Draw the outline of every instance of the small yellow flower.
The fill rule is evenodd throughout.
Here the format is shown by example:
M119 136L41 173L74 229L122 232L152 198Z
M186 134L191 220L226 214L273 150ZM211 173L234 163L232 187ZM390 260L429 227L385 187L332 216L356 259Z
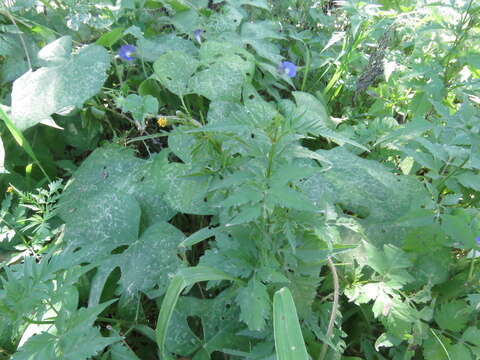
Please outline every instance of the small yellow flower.
M6 190L7 193L12 193L14 190L15 189L11 186L8 186Z
M167 118L163 116L159 116L157 119L157 124L161 127L166 127L168 124Z

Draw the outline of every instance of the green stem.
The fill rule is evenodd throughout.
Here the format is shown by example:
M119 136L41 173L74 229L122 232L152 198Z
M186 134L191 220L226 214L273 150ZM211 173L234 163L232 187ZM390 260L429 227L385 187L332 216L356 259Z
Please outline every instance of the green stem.
M305 70L301 87L301 89L302 93L305 89L306 83L308 76L311 64L311 56L309 48L305 43L306 53L306 59Z
M448 179L454 175L460 170L462 169L464 165L468 162L469 158L466 158L460 165L445 177L443 178L437 186L439 196L439 198L442 191L443 191L443 187L445 183Z
M23 316L22 319L31 324L44 325L54 324L56 322L52 320L50 321L39 321L31 319L25 316Z
M473 257L470 263L470 267L469 271L468 280L466 281L470 282L472 280L473 276L474 266L475 268L476 257ZM475 254L475 250L472 250L474 254Z
M185 103L183 96L180 96L180 99L183 107L187 114L188 114L189 118L192 118L191 114Z
M339 281L337 272L335 266L330 257L328 259L328 265L332 273L334 288L334 297L329 322L327 329L326 338L332 338L334 325L339 304ZM323 360L327 352L328 346L326 343L324 343L319 356L319 360Z

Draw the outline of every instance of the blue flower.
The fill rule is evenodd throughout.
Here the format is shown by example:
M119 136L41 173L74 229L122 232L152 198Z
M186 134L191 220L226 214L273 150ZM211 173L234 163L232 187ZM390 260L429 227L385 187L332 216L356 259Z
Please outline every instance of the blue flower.
M479 245L480 247L480 236L478 236L477 238L476 236L476 241L477 245Z
M135 55L136 50L135 46L131 45L123 45L119 50L118 54L121 59L128 61L133 61L135 58L134 53Z
M202 36L203 30L201 29L196 29L193 33L195 38L198 43L201 43Z
M291 62L285 61L281 63L279 67L279 72L286 74L288 77L292 78L296 76L297 70L297 66Z

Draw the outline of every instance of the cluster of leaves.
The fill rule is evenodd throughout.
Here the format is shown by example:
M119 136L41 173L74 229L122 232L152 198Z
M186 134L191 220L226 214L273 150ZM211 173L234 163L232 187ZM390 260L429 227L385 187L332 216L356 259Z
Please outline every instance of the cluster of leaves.
M369 360L386 359L480 359L480 276L478 258L480 247L480 6L475 2L388 1L362 2L235 0L124 0L116 2L8 0L0 6L0 158L0 187L5 193L0 215L0 358L25 359L269 359Z

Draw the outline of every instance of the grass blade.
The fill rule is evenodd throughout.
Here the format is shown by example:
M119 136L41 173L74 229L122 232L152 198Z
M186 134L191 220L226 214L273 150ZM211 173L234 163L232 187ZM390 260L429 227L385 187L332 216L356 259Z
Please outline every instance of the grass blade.
M27 139L25 138L23 134L15 125L0 106L0 116L5 123L8 129L16 141L19 145L32 159L38 166L50 183L52 181L42 166L35 154Z
M293 298L289 289L285 287L275 293L273 303L273 312L274 334L277 359L280 360L308 360L309 358L303 338Z

